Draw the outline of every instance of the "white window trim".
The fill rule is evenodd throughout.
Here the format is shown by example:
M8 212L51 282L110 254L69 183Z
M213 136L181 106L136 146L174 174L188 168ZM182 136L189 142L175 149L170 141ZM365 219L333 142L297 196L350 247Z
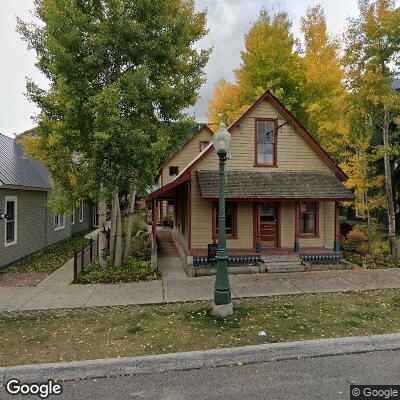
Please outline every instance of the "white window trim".
M62 214L54 214L54 231L58 231L64 229L65 229L65 213ZM58 215L59 219L59 225L57 226L56 227L55 219L57 215ZM60 217L63 216L63 223L61 226L60 223Z
M74 225L75 223L75 209L74 209L71 214L71 225Z
M83 222L84 218L84 203L82 200L80 204L79 217L79 222Z
M7 224L5 219L5 234L4 239L5 247L9 247L13 245L17 244L17 225L18 227L17 220L18 222L17 213L17 197L15 196L5 196L5 205L4 203L5 211L6 214L7 210L7 202L11 201L15 202L15 231L14 229L15 234L15 238L13 242L7 242L7 234L6 236L7 230Z

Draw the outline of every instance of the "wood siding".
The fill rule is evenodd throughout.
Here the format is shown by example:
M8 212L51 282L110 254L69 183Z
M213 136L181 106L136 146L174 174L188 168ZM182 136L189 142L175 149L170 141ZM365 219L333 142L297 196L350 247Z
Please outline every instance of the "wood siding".
M192 231L191 244L193 249L202 249L207 248L207 245L213 242L212 237L212 204L210 200L202 200L196 174L192 174L192 205L191 209L192 213ZM227 244L228 248L243 249L253 249L253 207L251 203L238 202L237 207L237 239L228 239Z
M6 196L15 196L17 199L17 243L11 246L5 247L5 220L0 220L0 267L5 266L70 237L74 233L91 227L91 204L85 203L84 221L79 224L79 216L77 210L75 213L75 226L70 225L70 214L66 212L65 221L65 228L57 231L54 230L54 214L47 205L50 196L50 192L30 190L5 189L3 187L0 191L0 209L3 213L5 206L4 202ZM76 228L72 233L72 227Z
M314 247L324 247L333 248L334 238L334 214L335 202L319 202L319 237L303 238L299 238L300 248ZM294 243L295 225L295 202L281 202L281 247L286 248L292 248Z
M232 140L229 152L232 158L227 164L227 168L231 170L254 170L266 172L285 171L316 171L334 174L330 167L324 162L310 145L288 124L279 129L277 135L277 168L255 167L255 122L257 118L275 118L279 117L278 126L287 122L279 112L268 102L264 101L261 105L254 110L232 133ZM197 169L202 170L211 170L218 169L218 157L214 151L198 165Z
M333 174L332 170L306 141L288 124L278 130L277 149L277 168L255 167L255 122L257 118L279 118L278 125L287 122L269 102L263 101L232 133L232 141L229 153L231 158L227 163L228 170L256 170L271 173L278 171L316 171ZM202 199L196 173L192 172L192 249L205 249L208 243L212 243L212 206L210 201ZM334 202L320 202L319 223L319 238L300 238L300 244L301 248L314 247L333 247L334 237ZM237 208L238 238L226 241L229 249L253 249L253 204L249 202L239 202ZM280 230L281 248L293 248L295 229L295 201L281 203ZM218 170L218 158L214 150L210 155L200 162L196 169L200 170Z
M169 176L169 166L179 166L179 173L199 154L200 150L200 141L212 141L212 135L207 129L203 128L202 130L175 155L174 155L172 159L166 162L161 172L161 185L163 186L172 181L176 176Z
M2 189L0 192L0 210L4 213L5 203L5 196L15 196L17 200L17 243L11 246L5 247L5 220L0 220L0 267L8 264L16 260L26 256L45 247L46 239L45 235L46 213L46 192L40 191L34 191L6 190Z

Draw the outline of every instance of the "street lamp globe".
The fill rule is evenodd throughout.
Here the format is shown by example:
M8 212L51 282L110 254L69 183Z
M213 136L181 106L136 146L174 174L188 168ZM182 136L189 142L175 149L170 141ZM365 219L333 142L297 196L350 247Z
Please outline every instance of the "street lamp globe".
M226 153L229 149L231 141L231 135L227 129L226 128L225 124L221 123L219 126L219 130L214 135L213 141L213 145L218 154L218 152L224 152Z

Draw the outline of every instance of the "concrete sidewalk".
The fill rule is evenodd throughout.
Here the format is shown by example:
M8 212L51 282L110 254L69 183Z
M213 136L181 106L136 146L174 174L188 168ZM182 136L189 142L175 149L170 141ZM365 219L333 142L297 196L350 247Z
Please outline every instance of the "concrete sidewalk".
M64 287L40 287L0 288L0 311L17 311L109 306L139 304L156 304L213 299L214 276L193 278L177 278L169 277L162 280L139 283L108 285L72 285ZM265 297L279 295L332 292L341 292L377 289L400 288L400 269L382 269L384 270L330 271L299 273L234 275L230 277L231 285L234 298L256 297Z
M76 308L146 304L156 304L213 299L213 291L215 276L209 276L190 278L186 275L169 232L160 229L157 234L160 243L158 259L159 268L163 276L162 280L124 284L68 285L72 281L73 265L70 261L35 287L0 287L0 310L9 312L34 310ZM330 292L343 292L376 289L400 288L400 269L384 269L380 270L335 270L301 273L284 273L231 275L230 279L233 298L270 297L268 296Z

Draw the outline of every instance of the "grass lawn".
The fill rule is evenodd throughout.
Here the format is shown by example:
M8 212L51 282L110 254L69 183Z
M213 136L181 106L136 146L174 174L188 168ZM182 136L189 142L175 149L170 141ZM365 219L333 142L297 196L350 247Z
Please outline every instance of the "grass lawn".
M65 241L50 248L41 251L32 256L0 270L0 280L2 275L9 273L43 272L48 273L52 273L66 262L73 257L73 249L76 247L80 248L83 244L87 245L90 241L83 237L94 229L92 227L91 229L77 233Z
M0 364L4 366L23 364L66 361L154 354L257 344L271 342L400 332L400 290L387 290L332 294L316 294L239 300L235 300L235 315L225 319L214 317L210 312L211 302L184 303L154 306L133 306L82 310L46 311L12 314L0 314ZM268 337L256 337L259 330L266 330Z

